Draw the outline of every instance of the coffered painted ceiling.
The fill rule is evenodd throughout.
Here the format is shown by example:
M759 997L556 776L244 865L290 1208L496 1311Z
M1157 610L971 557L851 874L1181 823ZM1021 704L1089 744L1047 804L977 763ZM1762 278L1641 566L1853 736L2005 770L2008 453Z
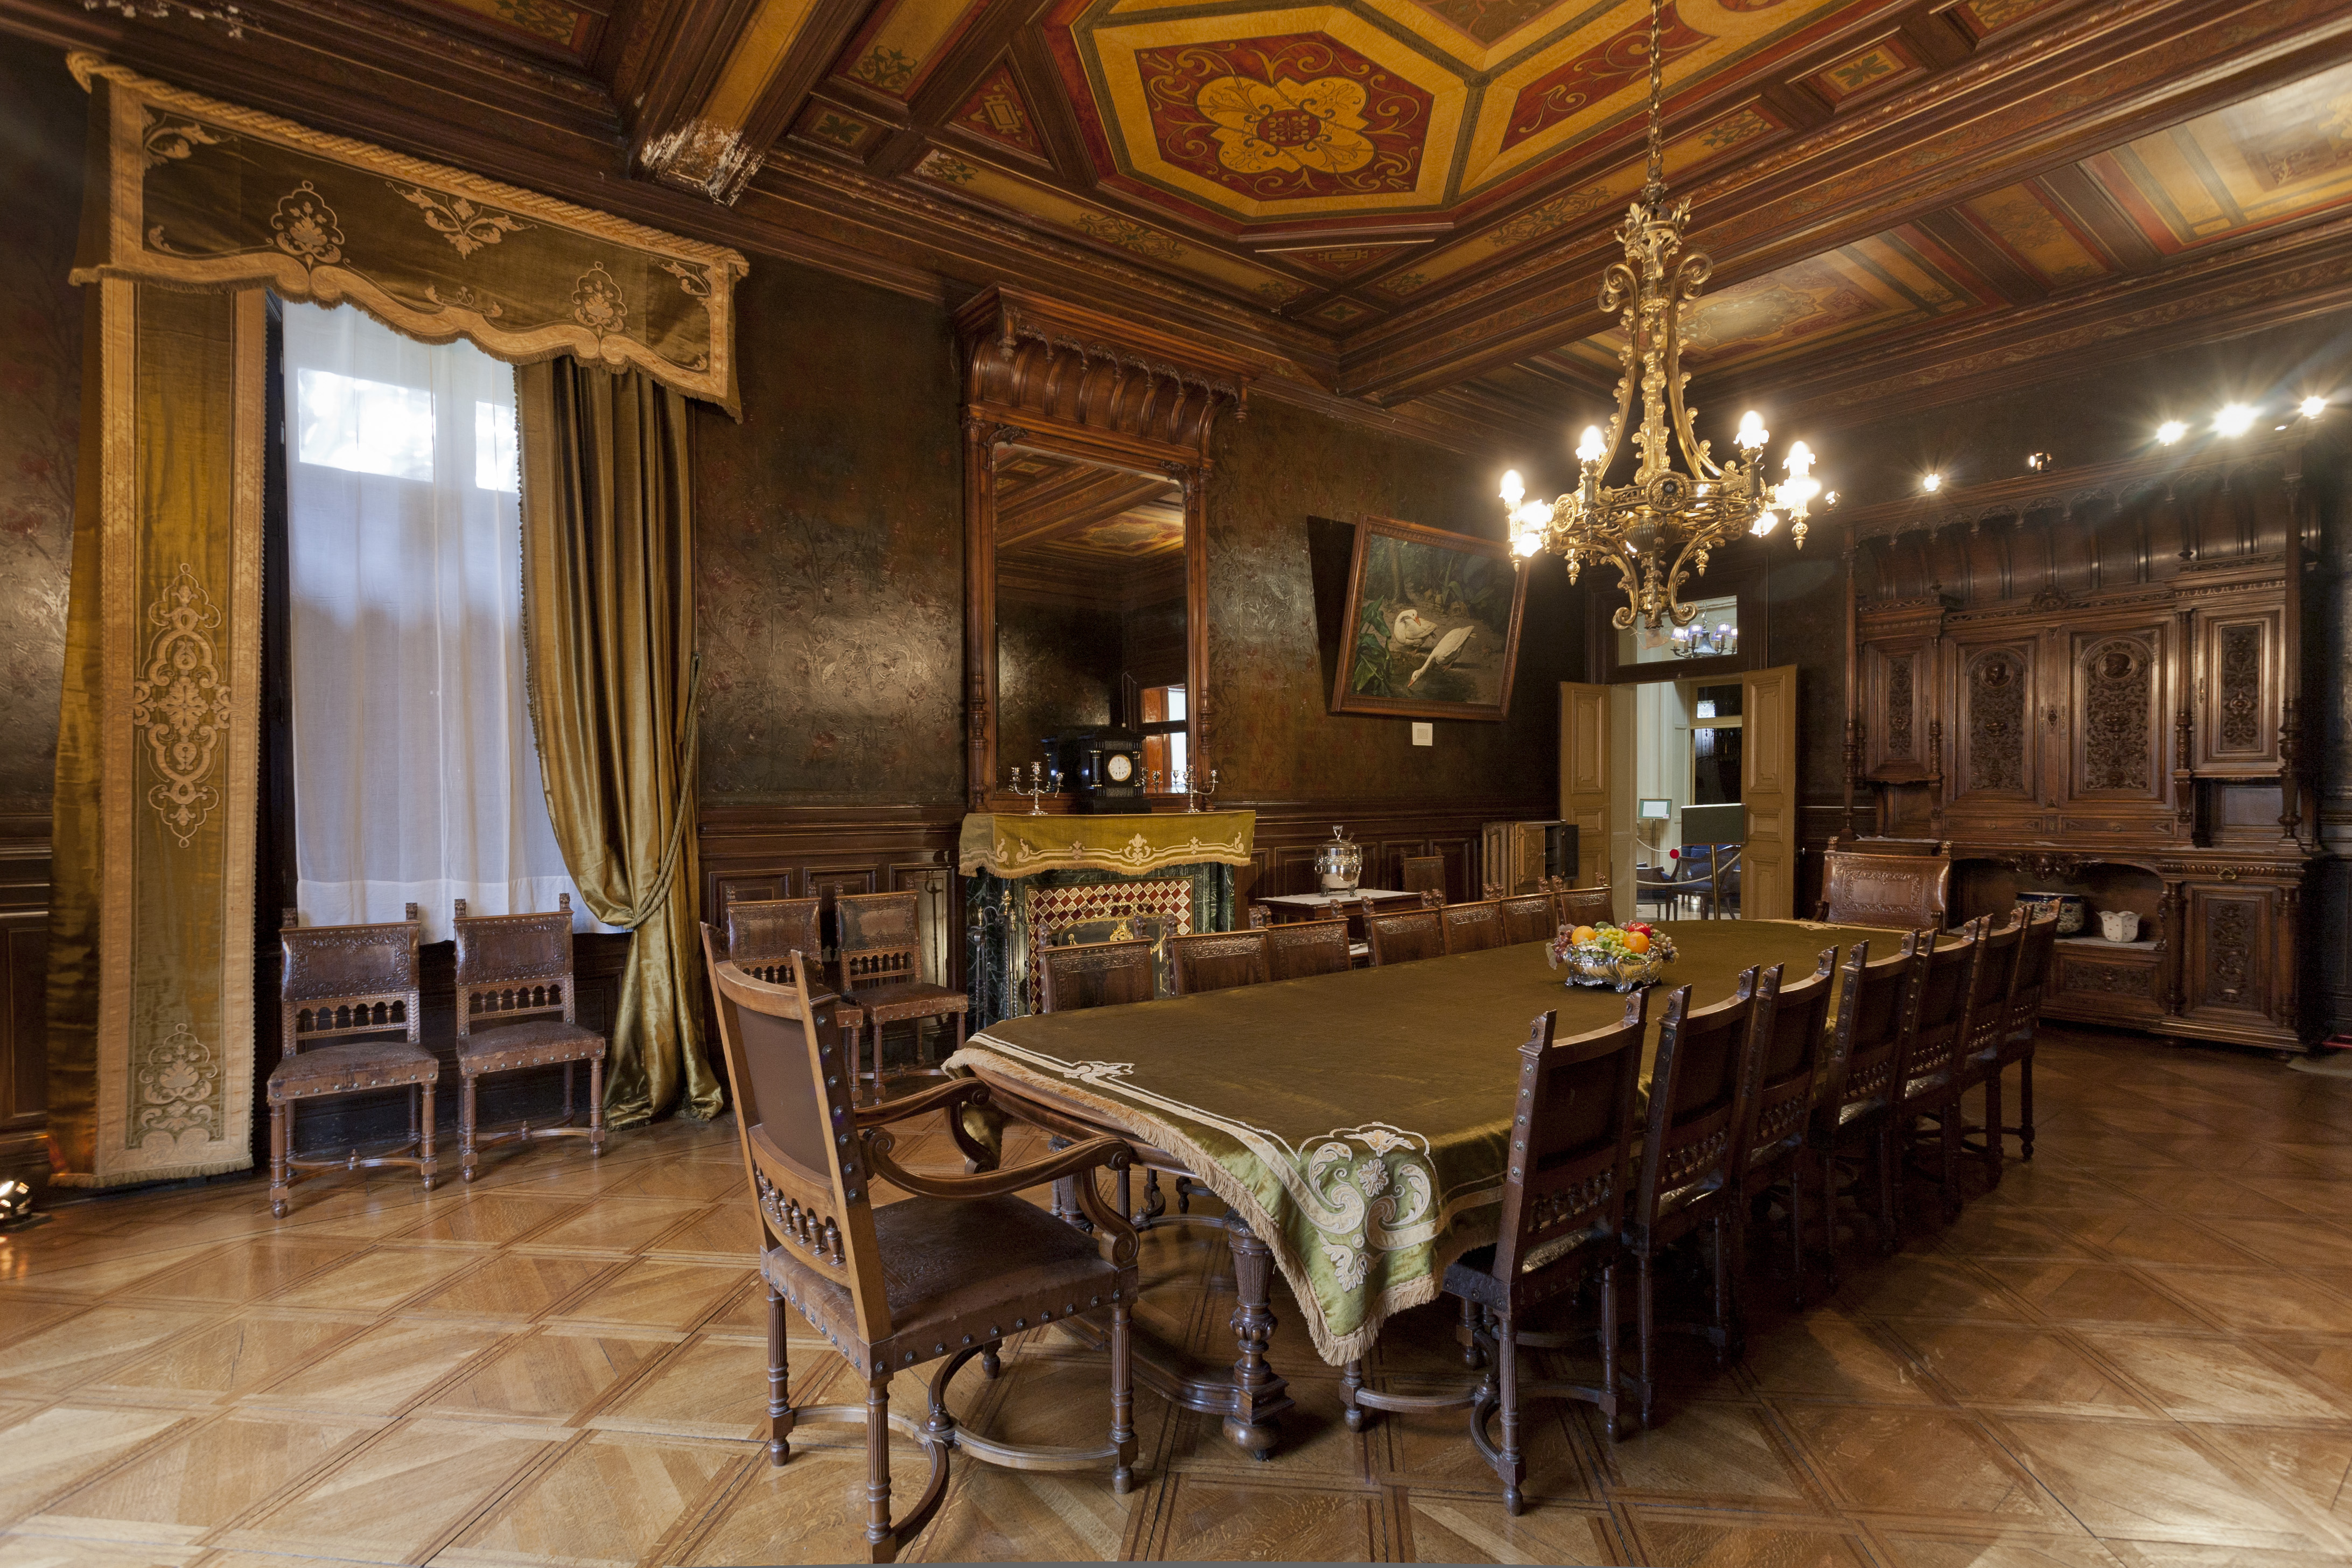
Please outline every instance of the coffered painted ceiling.
M0 26L110 54L156 74L691 232L938 295L1007 279L1210 336L1257 363L1270 392L1364 408L1471 444L1549 430L1594 409L1616 377L1613 330L1593 301L1616 224L1640 183L1649 5L1640 0L243 0L235 26L210 4L87 10L78 0L0 0ZM1671 0L1664 31L1668 173L1717 269L1693 326L1699 381L1768 392L1783 409L1828 419L1886 398L1958 396L2037 363L2271 324L2352 297L2352 8L2338 0Z

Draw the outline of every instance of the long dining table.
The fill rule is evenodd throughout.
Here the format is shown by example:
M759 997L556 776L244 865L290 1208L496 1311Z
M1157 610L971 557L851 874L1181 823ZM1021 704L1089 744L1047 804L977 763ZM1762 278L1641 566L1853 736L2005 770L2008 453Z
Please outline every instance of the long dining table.
M1627 999L1610 989L1568 985L1537 942L1409 963L1079 1012L1003 1019L971 1037L948 1067L980 1078L1006 1111L1073 1134L1105 1131L1133 1142L1150 1163L1186 1172L1223 1200L1239 1300L1233 1319L1239 1355L1228 1369L1166 1345L1138 1346L1138 1375L1177 1404L1223 1416L1226 1437L1261 1458L1277 1445L1286 1384L1265 1356L1274 1327L1269 1264L1289 1283L1318 1355L1336 1367L1364 1358L1390 1316L1437 1298L1446 1265L1496 1235L1519 1049L1544 1012L1556 1013L1555 1040L1620 1021ZM1811 973L1822 950L1867 942L1884 957L1901 931L1798 921L1657 921L1678 949L1653 994L1643 1074L1645 1086L1667 993L1689 984L1695 1006L1728 999L1748 966L1781 964L1790 981Z

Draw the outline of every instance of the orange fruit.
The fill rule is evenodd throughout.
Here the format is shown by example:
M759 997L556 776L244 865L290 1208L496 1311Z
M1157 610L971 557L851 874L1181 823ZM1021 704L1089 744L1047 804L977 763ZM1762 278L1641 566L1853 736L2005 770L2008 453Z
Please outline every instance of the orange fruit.
M1649 935L1637 930L1627 933L1627 942L1632 952L1637 954L1646 953L1651 946L1651 939Z
M1590 925L1579 925L1571 934L1571 940L1574 944L1581 945L1591 942L1595 935L1595 929Z

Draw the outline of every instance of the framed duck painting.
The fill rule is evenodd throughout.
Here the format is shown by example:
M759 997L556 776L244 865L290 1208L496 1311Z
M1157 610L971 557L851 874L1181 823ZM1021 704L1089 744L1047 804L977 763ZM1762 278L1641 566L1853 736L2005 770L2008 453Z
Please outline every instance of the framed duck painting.
M1356 521L1331 712L1498 721L1507 713L1527 582L1506 544L1384 518L1361 516Z

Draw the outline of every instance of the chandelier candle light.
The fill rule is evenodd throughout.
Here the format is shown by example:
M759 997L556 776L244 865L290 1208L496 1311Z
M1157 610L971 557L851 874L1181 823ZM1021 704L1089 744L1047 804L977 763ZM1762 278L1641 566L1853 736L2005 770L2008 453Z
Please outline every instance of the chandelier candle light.
M1528 500L1518 473L1506 473L1501 489L1514 552L1524 559L1547 549L1564 557L1572 584L1585 564L1603 560L1617 568L1627 601L1612 617L1616 628L1685 626L1699 612L1679 597L1685 582L1706 572L1710 551L1743 534L1768 536L1786 513L1798 548L1804 542L1810 502L1822 492L1806 444L1794 442L1782 462L1788 478L1766 493L1762 451L1769 437L1757 412L1744 414L1735 440L1740 455L1718 466L1693 430L1691 413L1683 404L1684 306L1696 300L1713 269L1710 258L1684 246L1689 199L1668 205L1660 129L1663 94L1661 37L1664 0L1652 0L1647 180L1618 236L1626 256L1604 273L1599 306L1620 315L1625 334L1616 407L1606 428L1589 426L1576 452L1582 466L1580 488L1549 503ZM1626 439L1637 380L1643 417L1632 436L1640 461L1630 484L1608 488L1602 482ZM1687 473L1673 464L1678 445Z

